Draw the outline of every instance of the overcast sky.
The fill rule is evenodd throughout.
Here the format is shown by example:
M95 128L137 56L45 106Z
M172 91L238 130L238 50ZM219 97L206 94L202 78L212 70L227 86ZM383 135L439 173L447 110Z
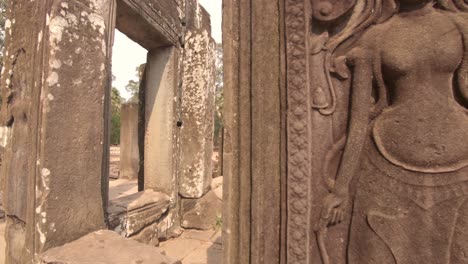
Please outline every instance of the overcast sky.
M146 62L147 51L138 44L129 39L117 30L114 43L113 52L112 68L113 74L116 78L113 84L121 93L122 97L127 99L131 96L125 91L125 86L131 78L137 80L135 68ZM212 35L216 42L221 43L222 33L221 29L222 17L222 0L199 0L200 4L210 13L212 25Z

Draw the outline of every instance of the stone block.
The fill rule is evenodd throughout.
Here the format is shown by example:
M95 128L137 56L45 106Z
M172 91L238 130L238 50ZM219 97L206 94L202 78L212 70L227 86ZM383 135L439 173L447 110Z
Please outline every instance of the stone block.
M159 234L158 223L156 223L142 229L139 233L135 235L130 237L132 239L138 241L138 242L147 244L153 246L158 246L159 244Z
M177 199L176 184L176 180L174 170L174 145L176 129L175 112L175 104L174 100L176 88L177 70L176 57L177 59L177 51L172 47L163 47L149 52L146 68L146 78L144 86L145 100L144 98L145 110L144 149L144 189L152 189L167 194L173 199Z
M218 198L222 200L223 198L223 187L221 186L217 188L212 191L213 192L215 193Z
M125 264L129 263L150 264L156 263L160 264L164 263L169 264L181 264L162 254L161 250L148 245L143 244L133 240L126 239L111 231L106 230L102 230L90 234L63 246L51 249L40 255L36 264L88 264L92 263L107 264Z
M206 230L214 228L216 224L218 218L220 218L222 213L222 201L214 192L210 191L201 198L199 199L182 199L182 227L189 229L195 229Z
M163 252L168 256L169 256L174 259L179 261L183 261L186 256L192 252L197 250L197 248L199 248L205 243L203 242L198 240L192 239L187 239L181 238L179 239L171 240L161 243L160 249Z
M134 41L138 43L146 49L150 50L164 46L168 46L176 44L178 40L178 36L182 30L180 20L182 6L179 3L179 1L169 0L119 0L116 12L117 14L116 27Z
M112 200L110 202L108 210L109 216L110 228L114 230L126 238L137 234L147 227L158 222L165 212L166 213L170 205L170 200L167 195L150 190L147 190Z
M4 208L9 217L6 234L7 246L7 263L30 263L34 255L63 244L105 227L104 210L106 205L107 161L106 148L107 114L106 109L110 80L108 36L110 32L108 0L58 1L39 1L15 0L8 8L6 23L6 37L4 55L1 86L4 87L1 123L2 139L2 180L5 197Z
M205 243L196 250L192 251L184 260L189 260L191 264L216 263L220 263L223 253L223 249L221 245L217 244Z
M183 124L180 137L181 143L181 152L179 190L180 195L187 198L199 198L207 192L211 183L212 175L212 166L214 113L215 63L215 44L209 33L208 29L204 28L197 28L199 29L189 30L185 37L185 56L183 64L184 70L182 111Z
M121 119L120 142L120 173L119 178L129 179L131 180L138 179L138 173L140 165L139 153L138 136L138 123L139 105L136 103L127 103L121 105Z
M212 190L219 188L217 187L222 187L223 183L223 177L217 177L212 180L211 187Z

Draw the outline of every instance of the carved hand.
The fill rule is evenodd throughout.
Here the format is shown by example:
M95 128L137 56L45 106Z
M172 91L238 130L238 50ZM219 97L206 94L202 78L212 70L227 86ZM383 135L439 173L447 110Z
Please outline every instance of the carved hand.
M321 214L320 225L324 227L341 223L343 221L346 208L348 203L349 197L348 192L332 192L327 195L324 200Z

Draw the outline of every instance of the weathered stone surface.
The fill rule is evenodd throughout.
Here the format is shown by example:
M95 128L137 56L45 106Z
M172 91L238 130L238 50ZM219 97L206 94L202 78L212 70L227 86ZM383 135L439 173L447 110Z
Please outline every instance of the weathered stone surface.
M197 264L214 263L221 263L222 258L223 254L223 249L221 245L212 243L207 243L202 245L192 252L185 257L184 260L189 260L190 262L189 263Z
M172 260L168 257L164 255L156 248L131 240L123 238L114 232L105 230L101 230L90 234L73 242L60 247L49 250L38 257L38 264L87 264L91 263L108 264L146 263L148 264L161 263L174 264L181 263Z
M148 55L148 62L146 68L145 99L145 115L146 125L145 134L144 181L145 189L152 189L166 194L175 200L177 199L176 184L176 180L174 168L174 145L176 125L175 112L175 103L174 98L176 91L177 69L177 51L172 47L166 47L151 51Z
M218 177L212 180L211 188L212 192L214 192L218 198L222 200L223 198L223 177Z
M5 212L3 206L3 192L0 191L0 222L4 221L5 216Z
M133 180L133 181L121 179L117 179L119 180L110 180L109 183L109 200L111 200L125 196L127 196L138 192L138 185L137 181Z
M158 246L160 241L159 240L160 238L158 226L159 226L159 223L156 223L142 229L139 233L135 235L130 237L132 239L138 241L138 242L147 244L153 246Z
M211 190L217 189L218 187L222 187L223 183L223 179L225 178L222 177L217 177L212 180L211 186Z
M217 197L222 200L223 198L223 186L221 186L217 188L211 191L217 196Z
M120 170L120 147L118 146L111 146L110 149L109 158L110 156L109 169L109 178L112 180L118 179L119 178Z
M163 214L166 213L170 205L170 200L168 196L162 193L159 193L152 190L145 190L145 191L126 196L110 201L108 210L109 218L110 228L114 230L123 236L129 237L138 233L146 227L158 222Z
M116 15L116 27L121 31L125 33L129 38L138 43L148 50L150 50L164 46L176 45L179 40L178 37L182 29L182 25L181 21L183 14L181 11L182 7L180 1L168 0L118 0Z
M1 117L3 157L2 171L5 187L5 209L9 218L6 233L8 263L29 263L33 256L49 248L61 245L105 226L104 215L105 196L102 191L107 163L106 145L104 134L107 124L106 119L105 102L109 78L108 64L109 52L107 39L109 10L105 7L108 1L32 1L20 0L8 5L8 19L6 23L6 47L2 79L3 101Z
M204 12L200 13L196 13L193 21L189 21L188 30L185 35L184 58L183 63L183 83L182 90L184 96L182 102L182 113L183 123L180 134L181 148L179 191L180 195L187 198L199 198L208 191L212 176L213 131L215 75L215 43L210 34L209 16ZM209 21L205 25L203 21Z
M182 103L184 48L186 39L197 38L206 41L209 31L194 32L199 29L208 29L209 17L196 0L165 0L159 1L121 0L39 1L13 0L8 8L8 19L5 24L6 32L5 57L1 83L3 100L0 123L1 177L6 199L4 205L8 216L6 234L8 263L30 263L36 254L71 241L105 226L105 213L108 203L109 148L110 70L111 47L116 26L132 38L149 49L147 77L142 90L145 97L142 106L145 146L141 150L145 155L140 189L150 189L160 191L168 195L170 200L169 210L158 224L158 237L178 235L179 226L179 184L181 148L178 125L182 120ZM153 208L132 216L129 221L133 233L146 227L159 212ZM209 180L201 178L205 189Z
M181 208L182 212L182 227L189 229L193 229L206 230L214 228L217 222L217 220L221 218L222 210L222 201L214 192L210 191L201 198L199 199L182 199L182 204Z
M249 1L226 0L223 4L224 95L225 123L224 156L224 210L223 214L224 264L245 263L286 263L284 251L284 229L281 228L283 223L282 200L285 196L285 131L286 91L285 86L283 28L284 1L261 0ZM307 98L306 94L297 94L298 98ZM301 64L291 68L302 68ZM295 3L304 1L290 0ZM300 79L298 83L306 81Z
M119 178L134 180L138 179L138 173L140 165L139 155L138 132L138 113L139 108L138 103L127 103L121 105L121 118L120 141L120 171Z
M144 118L145 122L144 139L144 189L152 189L168 195L172 202L170 206L170 211L166 217L165 224L161 223L160 230L161 235L171 234L179 228L178 187L177 182L178 172L177 168L178 160L178 132L177 123L178 117L176 113L177 105L176 95L178 94L177 84L179 51L172 47L163 47L149 52L146 68L144 89L144 99L145 111Z
M185 230L183 234L180 238L170 240L162 242L160 246L161 251L175 260L179 260L183 263L192 264L215 264L222 263L222 245L216 241L221 238L220 236L220 232L212 229L207 231L191 230Z

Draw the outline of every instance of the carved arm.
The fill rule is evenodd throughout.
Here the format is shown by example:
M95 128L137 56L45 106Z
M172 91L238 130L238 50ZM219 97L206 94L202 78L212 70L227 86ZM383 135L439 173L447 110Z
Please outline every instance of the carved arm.
M368 133L369 118L370 114L373 77L373 55L369 50L365 50L361 48L354 48L348 56L347 62L353 72L352 77L353 79L352 84L351 101L350 116L348 136L344 151L341 165L339 169L334 193L339 194L348 194L349 184L351 180L356 173Z

